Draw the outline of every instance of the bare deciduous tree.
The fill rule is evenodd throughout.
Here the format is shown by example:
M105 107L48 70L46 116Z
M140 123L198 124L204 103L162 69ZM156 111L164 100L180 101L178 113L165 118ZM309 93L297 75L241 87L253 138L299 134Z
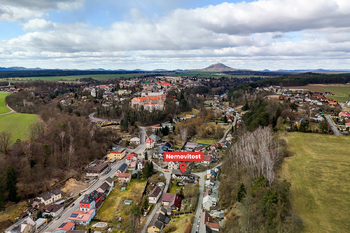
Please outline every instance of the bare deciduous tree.
M181 140L184 142L187 140L188 130L187 126L184 126L180 128L180 132Z
M1 131L0 138L0 146L2 150L6 153L7 153L7 150L10 143L11 133L3 131L2 133Z
M251 180L255 179L262 174L268 181L270 187L275 177L274 169L275 165L279 158L279 149L278 145L271 132L271 128L267 127L264 128L260 127L253 132L248 132L243 135L231 149L229 156L229 162L236 166L244 166L250 176Z

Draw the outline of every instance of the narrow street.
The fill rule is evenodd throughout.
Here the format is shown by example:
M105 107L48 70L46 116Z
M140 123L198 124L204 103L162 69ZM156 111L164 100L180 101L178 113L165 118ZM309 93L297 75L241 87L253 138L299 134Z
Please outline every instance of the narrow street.
M340 136L343 134L341 134L333 121L333 120L330 115L327 115L325 116L328 123L334 133L334 135Z

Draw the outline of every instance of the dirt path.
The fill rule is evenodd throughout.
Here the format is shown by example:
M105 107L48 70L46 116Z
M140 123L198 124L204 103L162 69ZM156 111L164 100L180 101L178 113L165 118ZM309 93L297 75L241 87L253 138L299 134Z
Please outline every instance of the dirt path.
M6 106L8 109L9 107L10 112L5 113L1 114L0 113L0 117L1 115L5 115L13 113L16 113L16 111L12 109L12 108L7 105Z

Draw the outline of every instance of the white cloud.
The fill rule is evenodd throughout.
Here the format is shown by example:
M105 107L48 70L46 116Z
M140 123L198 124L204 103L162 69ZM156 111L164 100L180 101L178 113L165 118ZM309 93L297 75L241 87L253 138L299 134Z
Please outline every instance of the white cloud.
M80 7L83 2L79 0L72 2L67 0L53 1L36 0L27 2L23 1L16 1L5 9L20 9L18 7L27 7L32 10L20 19L13 13L12 18L17 20L32 19L23 24L23 30L30 32L16 38L0 42L0 58L11 60L17 58L52 61L56 64L61 64L82 66L92 64L102 65L100 67L112 66L114 61L128 66L137 65L155 64L175 68L180 68L178 64L188 65L197 63L202 64L220 60L233 61L241 66L247 66L250 59L264 68L269 68L269 61L274 66L289 59L298 61L288 63L304 66L306 61L315 61L316 65L327 64L335 64L328 60L346 60L350 54L350 37L348 33L350 26L350 2L345 0L297 0L293 1L285 0L262 0L250 3L224 3L214 6L187 10L183 9L177 9L165 17L151 19L135 8L131 9L127 18L123 21L118 21L107 27L94 27L88 24L79 23L71 24L57 24L39 17L43 16L38 9L71 9ZM289 36L291 32L296 32L299 36ZM7 13L7 17L11 19L11 13ZM338 62L341 66L347 63ZM0 17L3 15L0 7Z
M26 31L43 31L51 29L53 29L55 24L50 21L43 19L31 19L23 25L23 30Z

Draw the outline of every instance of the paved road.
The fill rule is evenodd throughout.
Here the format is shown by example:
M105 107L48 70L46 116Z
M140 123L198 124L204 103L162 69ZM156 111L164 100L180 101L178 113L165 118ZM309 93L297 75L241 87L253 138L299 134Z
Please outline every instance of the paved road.
M147 231L147 228L157 211L161 208L161 204L162 196L161 196L152 211L149 215L147 220L141 232L144 233L148 232ZM155 163L153 161L154 169L163 173L166 179L166 182L165 187L163 191L163 193L167 191L168 189L171 178L171 173L169 172L165 172L165 170L160 167Z
M330 117L332 116L326 115L326 119L331 128L334 133L334 135L340 136L343 134L341 134L333 121L334 120Z
M103 119L94 117L94 114L97 112L94 112L90 114L89 117L91 120L100 121L108 121L108 119Z
M194 174L198 176L199 176L199 195L198 204L194 220L191 233L196 233L197 223L200 218L200 216L202 212L202 208L203 196L205 184L205 179L206 171L199 173L192 173ZM222 162L220 163L213 168L218 167L222 165Z
M235 126L237 121L237 117L234 117L234 121L231 126L231 127L228 127L230 128L226 130L223 136L219 141L219 142L223 142L225 139L227 135L231 130L231 129L232 125L234 127Z
M106 178L113 175L117 170L121 164L125 162L125 159L119 161L112 165L111 170L108 174L105 174L100 177L99 178L97 182L89 187L77 200L73 202L75 206L71 207L67 207L61 215L61 216L58 220L54 220L46 227L45 232L54 232L56 228L57 228L64 222L68 219L73 212L78 210L80 201L84 198L84 194L88 194L96 189L101 185L102 185Z
M121 164L125 162L125 159L123 159L116 162L116 163L111 166L111 171L107 174L102 175L95 184L91 185L77 200L73 202L74 206L73 207L69 207L65 209L61 216L58 220L53 220L44 230L45 233L54 232L57 227L61 224L68 219L73 212L79 209L79 204L82 199L83 199L84 195L84 194L88 194L93 191L97 189L100 185L102 185L106 178L113 175L117 170L120 166ZM141 134L141 138L140 145L133 151L136 153L143 153L146 147L145 144L145 138L146 134L144 128L140 128Z

